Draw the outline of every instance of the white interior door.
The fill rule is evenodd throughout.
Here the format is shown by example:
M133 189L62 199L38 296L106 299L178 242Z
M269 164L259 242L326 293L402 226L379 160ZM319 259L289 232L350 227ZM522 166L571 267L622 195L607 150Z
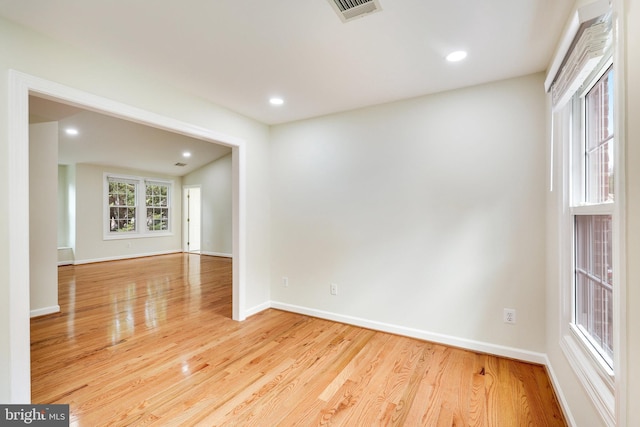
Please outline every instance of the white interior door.
M199 253L201 250L201 191L200 187L185 187L183 192L184 196L184 211L183 216L185 236L184 247L187 252L195 252Z

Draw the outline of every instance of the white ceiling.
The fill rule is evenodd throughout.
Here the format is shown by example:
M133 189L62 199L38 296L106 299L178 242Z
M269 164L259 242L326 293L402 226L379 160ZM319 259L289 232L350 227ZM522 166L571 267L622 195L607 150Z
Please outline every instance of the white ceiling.
M59 125L59 142L58 164L67 164L87 163L108 166L113 166L175 176L183 176L231 152L230 148L101 114L76 108L71 106L32 96L29 99L30 123L57 121ZM78 129L78 134L71 136L65 133L66 128ZM182 155L184 151L191 152L191 157L185 159ZM186 164L185 166L175 166L178 162Z
M379 0L383 10L343 24L327 0L120 0L99 1L77 0L0 0L0 14L46 35L90 52L127 63L171 84L264 123L275 124L529 74L546 69L574 0ZM468 50L469 56L464 62L452 64L444 60L445 54L458 49ZM270 106L267 99L274 95L282 96L286 103L279 107Z

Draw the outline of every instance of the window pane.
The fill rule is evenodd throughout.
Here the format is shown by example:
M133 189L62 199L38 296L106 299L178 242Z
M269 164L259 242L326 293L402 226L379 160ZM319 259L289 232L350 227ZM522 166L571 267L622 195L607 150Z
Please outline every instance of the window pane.
M576 268L586 271L590 270L590 236L589 238L590 227L583 225L578 226L578 223L582 224L591 217L579 216L576 220Z
M601 203L614 201L614 176L613 172L614 164L613 140L614 136L613 129L614 112L613 101L613 72L611 68L596 84L586 96L586 144L585 161L586 165L585 176L586 191L585 198L587 203Z
M606 140L613 136L613 70L609 69L587 95L587 116L592 119L587 121L587 132L588 142L587 149L591 149L597 146L599 141Z
M147 229L153 231L168 230L168 209L152 208L147 208Z
M586 162L587 166L587 180L586 184L587 192L586 196L587 202L594 203L602 203L614 200L613 173L613 139L608 140L586 154L587 158Z
M575 263L576 267L575 274L576 293L575 304L575 322L585 334L598 353L602 355L604 360L611 365L613 357L613 318L612 314L613 306L612 259L612 219L611 215L577 215L575 219Z

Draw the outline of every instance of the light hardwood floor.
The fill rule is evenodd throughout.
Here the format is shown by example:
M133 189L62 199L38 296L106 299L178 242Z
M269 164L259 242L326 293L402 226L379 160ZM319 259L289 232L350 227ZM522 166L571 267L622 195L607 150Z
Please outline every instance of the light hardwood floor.
M70 403L72 425L87 426L163 425L304 426L328 425L345 426L397 425L414 426L562 426L566 425L543 367L270 309L239 323L231 320L231 260L197 255L176 254L156 257L59 268L61 313L34 319L31 323L33 403Z

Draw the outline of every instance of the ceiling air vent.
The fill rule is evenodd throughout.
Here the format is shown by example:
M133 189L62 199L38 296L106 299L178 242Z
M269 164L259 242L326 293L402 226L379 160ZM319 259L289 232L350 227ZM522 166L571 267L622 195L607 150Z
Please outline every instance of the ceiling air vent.
M177 162L176 164L175 162L175 166L182 167L186 166L186 163Z
M382 10L378 0L328 0L343 22L347 22L349 21L377 11Z

